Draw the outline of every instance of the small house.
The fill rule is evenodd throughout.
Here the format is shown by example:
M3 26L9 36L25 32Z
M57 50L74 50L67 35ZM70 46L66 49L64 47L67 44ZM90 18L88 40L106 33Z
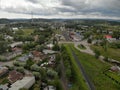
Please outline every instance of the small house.
M23 74L19 72L18 72L15 70L11 71L10 70L8 78L11 84L12 83L13 83L17 81L17 80L21 80L23 78Z
M29 89L35 82L35 77L33 76L26 76L22 79L17 81L10 86L12 87L8 89L11 90L21 90L19 89L24 88Z
M8 72L8 68L6 67L1 67L0 65L0 77L7 73Z

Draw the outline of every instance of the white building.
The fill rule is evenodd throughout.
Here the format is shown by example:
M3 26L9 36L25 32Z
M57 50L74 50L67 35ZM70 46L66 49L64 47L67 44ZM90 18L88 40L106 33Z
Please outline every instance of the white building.
M5 36L6 41L8 39L13 40L14 38L12 36L6 35Z
M13 27L12 30L16 31L19 30L17 27Z
M12 47L14 47L18 45L22 45L24 43L22 42L16 42L9 45Z
M51 49L52 49L54 45L52 44L48 44L47 47Z
M35 77L33 76L27 76L25 77L21 80L16 81L15 83L10 86L12 87L8 89L10 90L18 90L22 88L24 88L29 89L35 82Z
M51 50L44 49L46 50L43 50L43 53L46 54L54 54L58 52Z
M8 90L8 89L7 85L0 85L0 90Z
M43 89L44 90L56 90L56 87L52 86L48 86Z

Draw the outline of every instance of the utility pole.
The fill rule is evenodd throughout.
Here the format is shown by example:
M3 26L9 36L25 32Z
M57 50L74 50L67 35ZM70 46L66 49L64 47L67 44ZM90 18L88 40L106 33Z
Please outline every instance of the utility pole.
M31 10L31 23L33 23L33 12Z

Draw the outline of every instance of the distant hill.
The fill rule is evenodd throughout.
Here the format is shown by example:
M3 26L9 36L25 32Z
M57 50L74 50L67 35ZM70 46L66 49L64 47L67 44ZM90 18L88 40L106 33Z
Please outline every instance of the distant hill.
M96 23L97 24L107 22L111 24L112 25L117 25L115 24L120 25L120 20L114 20L110 19L112 20L108 19L109 20L105 19L44 19L40 18L36 18L35 17L34 22L47 22L57 21L60 22L58 21L62 22L61 21L65 22L63 21L68 22L79 21L83 21L85 25L86 24L91 24ZM16 23L23 22L29 22L33 21L30 19L8 19L2 18L4 19L0 19L0 24L14 23L15 21Z
M0 19L0 24L6 24L12 22L8 19Z

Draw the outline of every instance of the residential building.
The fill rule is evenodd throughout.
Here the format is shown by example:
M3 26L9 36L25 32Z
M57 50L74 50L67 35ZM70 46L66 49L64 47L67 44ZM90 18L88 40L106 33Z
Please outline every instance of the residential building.
M105 35L105 37L108 42L112 42L116 41L116 38L112 38L112 36L110 35Z
M25 62L29 59L29 55L25 55L20 57L19 56L18 61Z
M42 53L47 54L54 54L58 52L51 50L46 50L48 49L42 51L44 52Z
M48 86L43 89L44 90L55 90L57 89L53 86Z
M7 73L8 72L8 68L6 67L1 67L0 65L0 77Z
M43 60L45 55L42 55L44 54L40 52L35 50L36 51L32 51L32 54L34 58L33 59L33 60L38 61L42 60L42 58Z
M8 40L13 40L14 38L12 36L6 35L4 36L5 40L10 39Z
M25 62L29 59L34 59L34 57L32 53L30 51L30 53L23 55L17 59L19 60L17 61Z
M13 83L17 81L17 80L21 80L23 78L23 74L19 72L18 72L15 70L11 71L10 70L8 78L11 84L12 83Z
M16 27L13 27L12 29L13 31L17 31L20 30Z
M24 43L22 42L15 42L9 45L12 47L12 48L16 46L21 45Z
M6 53L0 56L2 57L2 58L6 60L10 60L15 57L22 54L22 49L16 49L18 48L14 49L16 48L12 49L12 52Z
M8 90L8 86L6 85L0 85L0 90Z
M11 85L11 89L10 87L9 90L18 90L22 88L24 88L29 89L35 82L35 77L33 76L27 76L22 79L17 81Z
M51 43L46 46L50 49L52 49L54 45Z

